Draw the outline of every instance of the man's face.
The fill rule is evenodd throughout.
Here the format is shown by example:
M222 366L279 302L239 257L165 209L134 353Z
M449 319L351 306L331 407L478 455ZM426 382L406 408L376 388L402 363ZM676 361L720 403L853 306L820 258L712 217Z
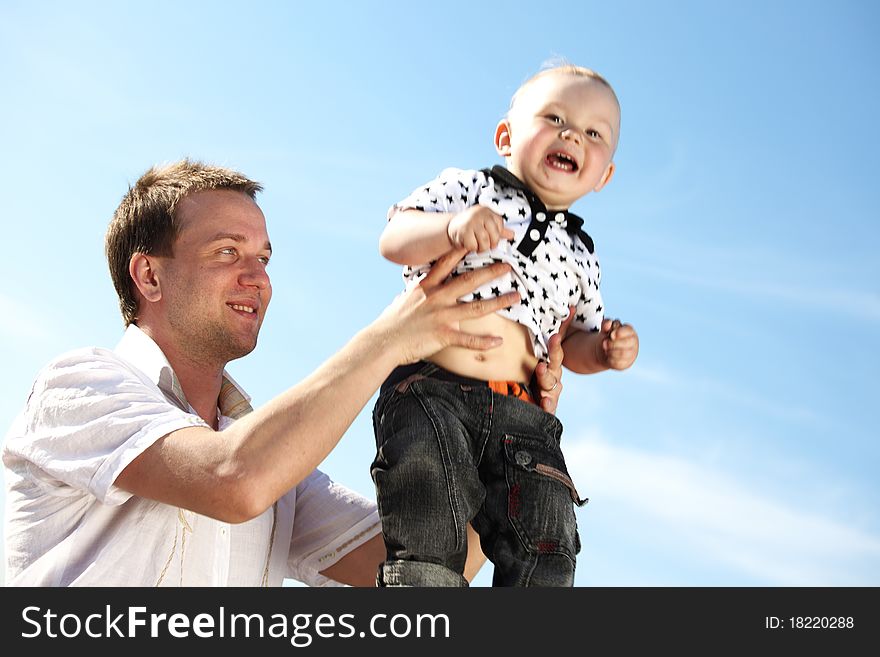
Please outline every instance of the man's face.
M180 231L173 247L173 256L161 259L164 272L162 300L172 338L179 349L194 360L222 364L243 356L253 350L272 292L271 284L266 268L272 252L262 211L246 193L230 190L207 190L188 195L177 205L176 214L180 221Z
M524 89L511 110L509 118L500 124L496 133L496 143L500 153L506 157L509 170L529 186L549 208L567 208L578 199L591 191L598 191L608 182L613 171L612 157L617 143L620 119L617 103L610 89L599 80L559 73L547 75L532 82Z

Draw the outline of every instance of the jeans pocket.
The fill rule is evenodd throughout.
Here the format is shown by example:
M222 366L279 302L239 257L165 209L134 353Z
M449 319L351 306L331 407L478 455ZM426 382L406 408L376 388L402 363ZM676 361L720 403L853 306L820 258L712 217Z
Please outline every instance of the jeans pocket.
M580 550L573 504L582 505L588 501L580 498L568 473L559 445L535 437L509 434L504 437L504 454L508 488L508 517L527 549L538 552L563 552L573 557Z
M590 500L587 498L580 498L573 482L569 475L565 471L543 463L537 463L533 469L537 472L556 480L565 485L568 490L573 503L580 507L586 504Z

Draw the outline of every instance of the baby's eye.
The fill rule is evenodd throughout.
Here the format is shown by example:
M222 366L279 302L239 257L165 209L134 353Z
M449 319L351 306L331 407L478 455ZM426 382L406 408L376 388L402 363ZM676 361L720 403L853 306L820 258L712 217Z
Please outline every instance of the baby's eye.
M562 119L560 116L553 114L548 114L546 117L550 122L556 125L561 125L562 123Z
M601 139L602 135L597 131L593 129L589 129L585 131L588 137L595 138Z

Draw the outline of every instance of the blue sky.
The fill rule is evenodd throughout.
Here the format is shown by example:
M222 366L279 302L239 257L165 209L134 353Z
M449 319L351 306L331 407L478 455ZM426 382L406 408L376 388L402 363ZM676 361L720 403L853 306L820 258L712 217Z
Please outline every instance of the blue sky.
M0 262L4 377L0 424L8 428L40 366L60 352L86 345L114 346L123 330L102 253L103 230L127 186L151 165L187 156L240 169L266 186L261 199L275 253L271 266L275 295L256 352L229 367L260 403L298 381L379 313L402 287L399 268L381 259L376 246L388 206L447 166L478 168L496 163L492 133L516 87L555 55L598 70L614 84L624 112L615 178L607 188L575 204L598 248L607 312L637 326L641 340L640 358L629 372L567 377L560 410L569 469L588 504L577 512L583 545L576 580L578 586L677 586L880 585L880 454L876 416L880 313L878 226L880 10L872 2L600 2L419 3L169 2L31 2L0 1L0 216L8 245ZM332 477L372 497L368 468L375 448L366 411L322 466ZM492 566L485 567L475 584L489 585Z

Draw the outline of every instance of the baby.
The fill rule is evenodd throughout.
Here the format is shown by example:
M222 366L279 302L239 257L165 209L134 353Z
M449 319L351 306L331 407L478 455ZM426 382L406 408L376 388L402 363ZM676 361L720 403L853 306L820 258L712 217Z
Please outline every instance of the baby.
M521 303L484 318L461 323L462 331L502 336L502 346L484 353L450 346L422 362L396 369L384 384L373 413L378 452L372 468L388 554L377 576L379 585L466 586L462 573L467 549L466 528L469 521L480 535L481 547L495 567L493 585L572 586L579 547L573 504L584 504L570 479L559 444L562 426L556 418L540 409L541 394L531 382L537 363L548 358L550 337L563 329L564 367L580 374L631 367L638 353L638 336L631 326L604 317L599 268L592 239L583 231L583 220L567 208L591 191L599 191L612 179L620 125L619 100L606 80L589 69L568 65L542 71L522 85L513 97L508 115L495 128L495 147L508 166L482 170L449 169L392 207L380 244L382 255L405 266L404 277L412 285L423 277L435 259L452 249L469 249L453 276L499 260L511 264L511 273L484 286L463 300L495 297L515 289L521 296Z

